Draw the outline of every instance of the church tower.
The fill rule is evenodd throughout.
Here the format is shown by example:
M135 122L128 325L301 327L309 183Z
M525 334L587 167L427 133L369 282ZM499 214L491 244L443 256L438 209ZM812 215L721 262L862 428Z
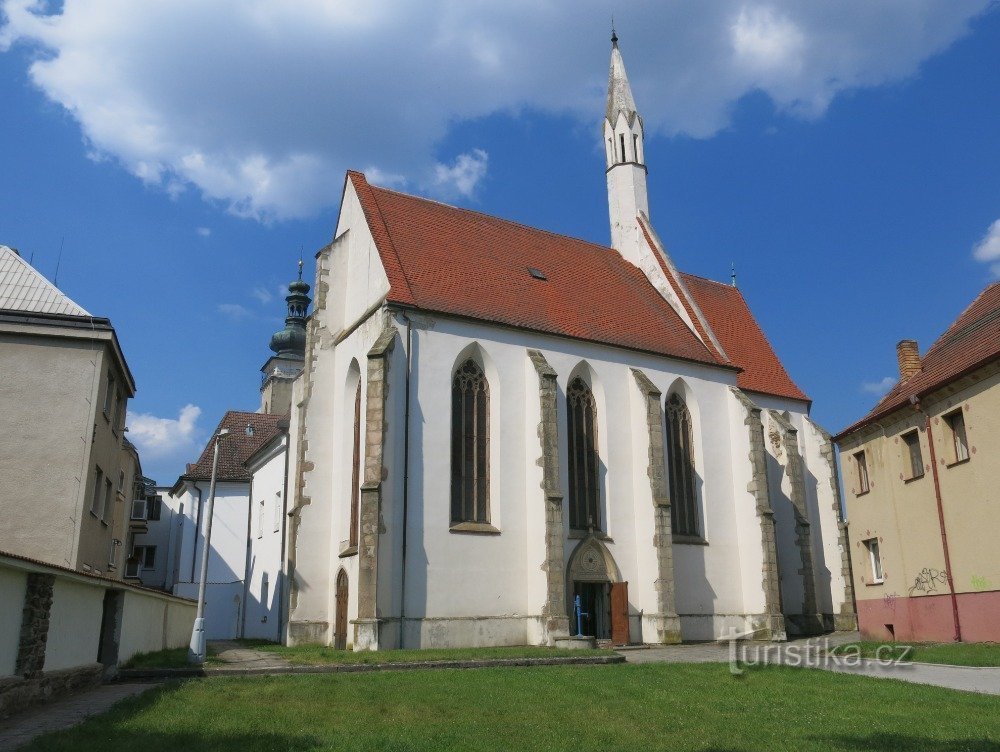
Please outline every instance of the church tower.
M617 34L612 30L612 44L606 114L603 127L611 231L611 244L625 259L638 266L642 238L637 216L641 212L648 217L648 204L646 180L647 170L644 159L643 122L637 111L619 48Z
M271 337L270 348L275 354L270 357L261 369L263 376L261 387L261 413L284 415L290 412L293 383L303 370L306 339L306 323L308 307L311 301L308 295L310 286L302 280L302 260L299 264L298 279L288 285L286 326Z

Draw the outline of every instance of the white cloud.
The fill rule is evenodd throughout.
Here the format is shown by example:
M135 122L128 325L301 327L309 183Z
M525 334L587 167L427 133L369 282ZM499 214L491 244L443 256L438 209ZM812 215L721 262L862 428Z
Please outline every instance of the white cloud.
M992 223L989 229L985 235L975 247L973 251L973 257L978 261L983 262L989 265L991 271L995 276L1000 277L1000 218Z
M896 384L899 379L889 376L875 382L864 382L861 387L862 391L881 396L889 392Z
M261 286L257 286L251 291L251 295L259 301L261 305L266 305L275 297L265 288Z
M232 303L219 303L217 307L218 312L234 321L239 321L248 318L252 316L251 312L243 305Z
M207 227L197 227L196 230L196 234L203 238L208 238L211 234L211 229Z
M478 184L486 175L488 164L488 155L483 149L475 149L470 152L459 155L451 166L438 163L435 167L434 184L443 195L458 194L467 197L473 197Z
M197 449L197 421L201 414L201 408L192 404L186 404L179 412L178 419L162 418L146 413L131 414L128 419L129 437L139 450L141 459L148 457L152 459L175 456Z
M376 182L436 193L470 194L485 172L486 157L439 152L453 125L492 114L532 109L571 116L595 126L603 108L609 48L605 0L476 2L371 0L361 3L267 0L64 0L0 0L7 21L0 29L0 50L22 43L34 51L30 80L80 122L89 154L116 160L141 180L175 196L190 185L238 215L265 220L306 216L337 201L345 167L368 166ZM617 16L622 48L648 131L706 137L727 126L733 103L750 91L763 91L782 112L818 118L839 91L897 81L917 73L920 63L958 39L990 0L841 0L835 3L805 3L794 0L688 0L684 2L636 4Z

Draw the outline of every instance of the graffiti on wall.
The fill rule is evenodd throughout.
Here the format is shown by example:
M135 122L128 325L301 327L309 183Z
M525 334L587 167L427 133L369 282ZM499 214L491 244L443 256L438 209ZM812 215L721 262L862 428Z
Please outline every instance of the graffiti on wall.
M972 575L971 580L971 588L976 591L982 591L991 589L991 582L985 577L978 575Z
M920 571L915 578L914 583L909 590L909 595L912 596L916 594L927 594L939 592L939 587L945 587L948 583L948 575L946 571L933 568L926 567Z

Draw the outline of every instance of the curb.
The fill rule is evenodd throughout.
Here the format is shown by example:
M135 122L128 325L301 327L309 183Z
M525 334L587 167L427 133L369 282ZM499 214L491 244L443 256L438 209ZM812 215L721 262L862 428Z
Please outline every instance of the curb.
M503 667L523 667L573 665L612 665L626 663L625 656L617 654L608 656L501 659L427 661L412 662L361 664L293 665L252 668L199 668L123 669L118 672L117 681L125 681L143 679L194 678L221 676L257 676L303 674L348 673L362 673L378 671L402 671L428 669L469 669Z

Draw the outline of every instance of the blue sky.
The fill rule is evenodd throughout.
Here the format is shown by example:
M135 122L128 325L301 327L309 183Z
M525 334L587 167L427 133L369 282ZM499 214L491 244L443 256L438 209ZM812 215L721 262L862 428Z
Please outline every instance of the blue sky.
M59 262L59 286L91 313L111 317L139 386L129 420L148 475L169 483L191 462L225 409L257 409L259 374L271 333L282 325L281 287L292 279L301 247L310 273L313 253L331 238L345 168L365 169L374 181L604 244L609 236L600 131L609 52L607 3L585 2L529 12L530 4L470 5L410 15L410 5L383 0L358 8L312 0L290 8L267 0L255 4L104 0L47 5L6 0L0 27L0 243L16 247L51 279ZM833 431L860 417L877 399L879 383L896 373L894 345L902 337L918 338L923 350L1000 270L1000 207L1000 8L988 2L895 1L822 4L718 2L618 8L618 32L639 109L646 120L651 219L682 270L725 281L735 263L740 287L792 376L814 400L813 416Z

